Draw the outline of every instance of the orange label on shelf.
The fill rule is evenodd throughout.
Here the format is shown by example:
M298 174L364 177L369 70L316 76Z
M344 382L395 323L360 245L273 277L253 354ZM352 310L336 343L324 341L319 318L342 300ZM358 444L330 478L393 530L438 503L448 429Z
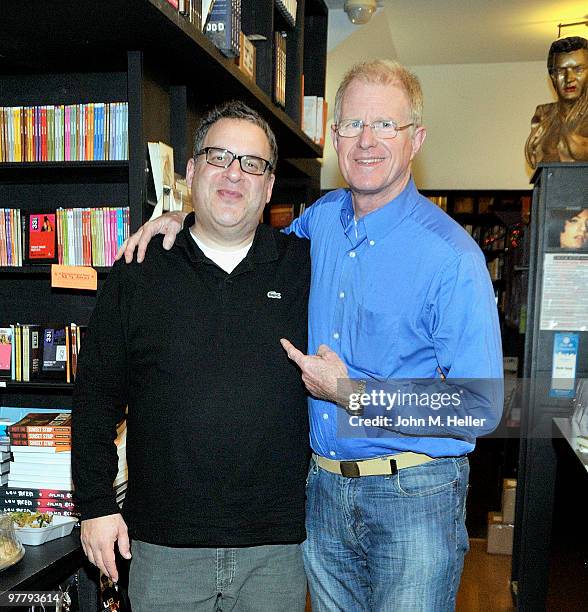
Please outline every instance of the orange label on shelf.
M97 271L91 267L82 266L51 265L51 287L90 290L97 290Z

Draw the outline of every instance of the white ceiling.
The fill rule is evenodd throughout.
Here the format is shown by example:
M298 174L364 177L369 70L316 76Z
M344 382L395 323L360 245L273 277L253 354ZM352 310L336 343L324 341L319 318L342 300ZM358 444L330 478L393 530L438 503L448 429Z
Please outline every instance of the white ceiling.
M378 0L380 8L366 26L353 26L343 11L344 0L325 0L329 9L329 52L336 50L344 42L347 47L351 43L357 60L363 57L389 57L407 65L425 65L536 61L545 60L550 43L557 38L557 25L587 19L588 0L575 1L523 0ZM562 36L581 35L588 38L588 26L562 29Z

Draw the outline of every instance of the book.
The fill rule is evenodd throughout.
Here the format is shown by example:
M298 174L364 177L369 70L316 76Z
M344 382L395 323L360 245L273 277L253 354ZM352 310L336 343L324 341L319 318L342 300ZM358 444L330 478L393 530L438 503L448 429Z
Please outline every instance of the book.
M47 509L56 509L67 510L71 512L76 512L76 507L73 501L69 500L38 498L15 498L5 497L0 499L0 508L15 507L20 510L25 509L29 509L35 511L43 512Z
M0 500L8 498L11 499L37 499L42 498L60 500L73 500L73 491L70 489L61 490L57 489L37 488L24 488L0 487Z
M62 441L71 443L71 434L63 432L50 433L44 432L14 432L10 434L10 438L13 444L17 443L16 440L22 440L24 444L34 440L47 440Z
M11 436L11 447L19 446L26 447L36 447L62 449L67 450L71 450L71 439L61 440L43 440L15 437Z
M203 25L204 33L223 54L228 57L235 57L239 55L239 33L241 29L241 0L203 0L202 5Z
M61 465L55 464L50 466L42 464L16 461L12 461L12 466L10 470L11 476L15 478L31 476L45 478L58 478L62 479L71 477L71 463Z
M71 413L33 413L28 414L20 420L7 428L10 433L22 432L25 433L71 433Z
M11 445L10 449L15 459L15 461L20 453L44 453L48 454L65 453L69 453L72 448L68 445L51 445L47 446L41 445Z
M55 212L43 212L41 213L30 213L25 215L25 246L24 261L28 264L44 264L57 263L57 235L56 216Z
M20 476L16 478L9 473L6 481L11 488L38 488L49 487L59 489L73 490L73 485L71 478L30 476Z
M0 327L0 377L11 377L12 366L13 332L12 328L8 327Z
M42 373L45 377L54 378L59 378L65 381L66 377L67 356L66 335L66 331L65 327L50 327L44 328L43 335L43 346L41 368Z
M0 502L0 508L6 512L27 512L34 513L38 512L46 514L50 514L60 516L68 516L79 517L80 514L77 510L48 507L27 508L19 506L15 504L7 502Z

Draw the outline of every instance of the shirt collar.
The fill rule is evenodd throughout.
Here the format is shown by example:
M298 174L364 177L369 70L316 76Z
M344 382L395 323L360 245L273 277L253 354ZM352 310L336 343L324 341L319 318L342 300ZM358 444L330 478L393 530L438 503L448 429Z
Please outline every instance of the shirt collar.
M257 263L264 263L274 261L278 258L278 250L275 236L271 227L261 224L257 228L251 248L244 259L235 270L240 267L242 263L247 262L252 264ZM210 262L192 238L190 234L190 226L185 222L183 228L178 235L178 245L187 250L190 258L196 262Z
M402 192L391 201L361 218L358 222L363 224L367 238L375 240L382 238L403 221L412 211L418 200L418 193L412 177ZM350 189L346 191L341 207L341 221L346 235L350 237L355 236L354 213Z

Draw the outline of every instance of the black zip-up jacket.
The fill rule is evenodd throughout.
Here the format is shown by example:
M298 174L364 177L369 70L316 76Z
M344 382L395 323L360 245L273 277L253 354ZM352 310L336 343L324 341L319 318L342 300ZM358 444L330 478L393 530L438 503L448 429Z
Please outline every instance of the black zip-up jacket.
M231 547L275 543L297 543L304 540L304 489L309 457L306 394L297 367L289 361L278 340L284 336L305 352L307 343L307 307L310 273L309 243L260 224L247 257L229 275L203 255L185 227L170 252L163 249L161 239L152 241L142 264L117 262L102 288L81 350L73 403L72 456L75 495L83 520L120 512L111 486L118 468L114 439L116 426L128 403L127 432L128 489L122 512L132 538L167 546Z

